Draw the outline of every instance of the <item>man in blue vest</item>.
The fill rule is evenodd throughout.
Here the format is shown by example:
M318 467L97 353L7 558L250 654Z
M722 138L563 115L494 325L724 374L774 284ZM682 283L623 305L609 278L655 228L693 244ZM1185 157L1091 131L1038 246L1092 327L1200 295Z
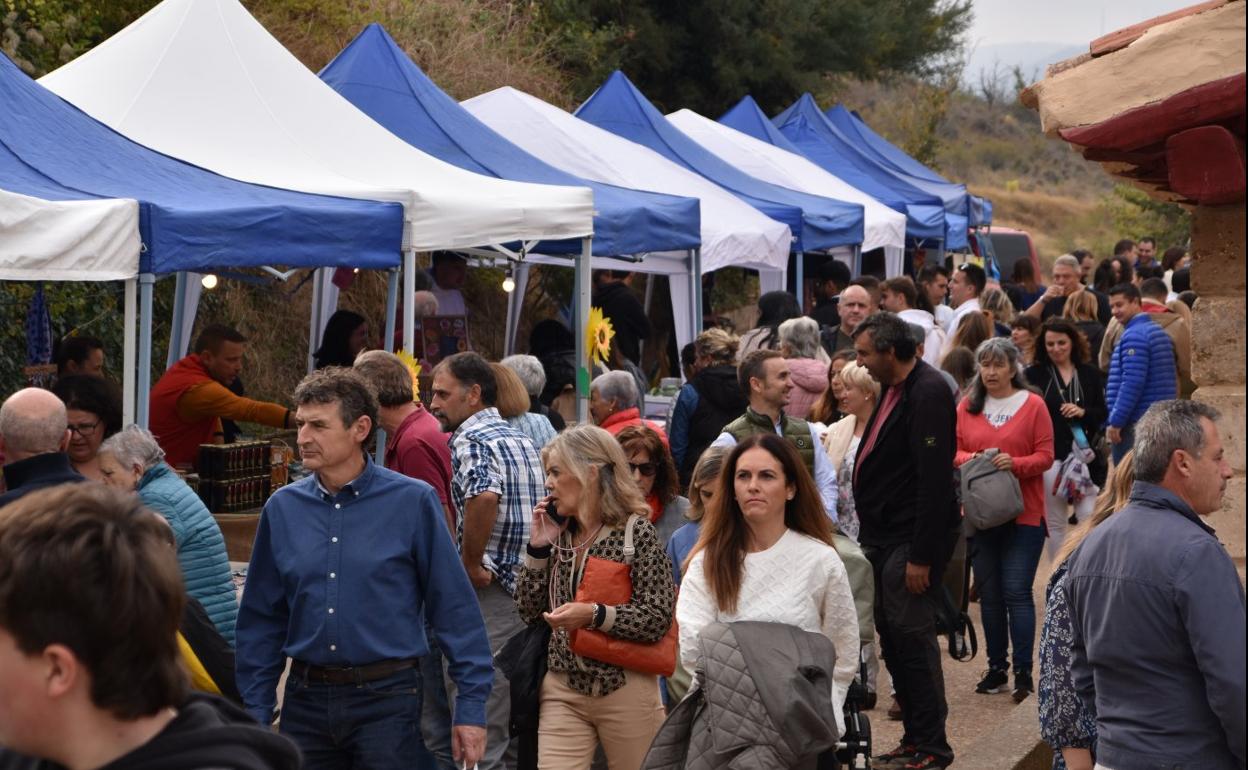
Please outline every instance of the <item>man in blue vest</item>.
M836 510L837 492L836 473L826 452L822 450L816 428L805 420L789 416L784 413L792 387L788 363L780 352L773 350L757 350L747 355L738 368L738 377L741 388L748 398L748 405L745 413L725 427L723 432L712 442L712 446L731 447L744 438L757 433L773 431L793 444L811 472L826 510L834 515Z

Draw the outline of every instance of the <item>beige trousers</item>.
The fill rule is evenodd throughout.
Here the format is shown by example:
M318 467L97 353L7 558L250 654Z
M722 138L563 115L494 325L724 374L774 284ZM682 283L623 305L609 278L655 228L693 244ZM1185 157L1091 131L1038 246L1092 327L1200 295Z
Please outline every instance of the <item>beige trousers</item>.
M568 686L566 675L558 672L548 672L541 685L538 739L538 770L589 770L597 745L601 742L610 770L638 770L665 716L659 693L657 677L628 671L625 686L608 695L595 697L576 692Z

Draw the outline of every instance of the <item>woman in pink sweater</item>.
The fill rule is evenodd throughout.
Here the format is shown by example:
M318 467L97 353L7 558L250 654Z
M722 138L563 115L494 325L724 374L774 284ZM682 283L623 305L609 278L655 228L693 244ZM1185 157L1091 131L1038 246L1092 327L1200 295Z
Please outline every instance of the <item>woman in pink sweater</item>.
M1045 537L1044 520L1046 509L1042 475L1054 461L1053 428L1044 399L1030 389L1019 367L1019 349L1007 338L992 338L977 346L976 355L978 371L969 392L957 408L957 450L955 463L959 466L988 449L1000 450L992 460L998 468L1011 472L1019 479L1023 500L1023 513L1011 522L975 533L971 541L972 563L978 586L989 668L975 690L984 694L1001 692L1008 684L1007 654L1013 643L1014 701L1019 702L1034 690L1031 672L1035 631L1035 609L1032 588Z

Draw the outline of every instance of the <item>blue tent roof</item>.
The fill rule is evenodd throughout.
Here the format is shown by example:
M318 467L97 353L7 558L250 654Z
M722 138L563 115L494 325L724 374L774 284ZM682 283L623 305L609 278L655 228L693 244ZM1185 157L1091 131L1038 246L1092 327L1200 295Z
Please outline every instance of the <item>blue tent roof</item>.
M799 251L816 250L861 243L863 239L864 217L863 206L798 192L768 183L746 174L703 148L670 124L667 120L621 72L615 71L575 113L577 117L658 152L667 158L701 175L732 193L770 217L789 225L796 240L794 248Z
M840 105L836 105L824 111L825 116L846 135L860 139L859 148L883 164L916 178L942 184L951 184L949 180L900 149L872 130L868 124L857 114ZM971 195L969 200L971 225L991 224L991 204L984 199ZM982 220L986 212L989 218ZM985 213L984 206L986 202L988 207Z
M821 112L810 94L804 94L801 98L773 120L785 136L799 146L807 156L819 163L830 163L843 168L851 166L860 174L874 180L876 188L881 186L893 191L893 197L900 196L906 201L906 211L916 229L925 228L924 238L944 238L947 248L961 248L966 246L966 215L950 211L946 201L936 194L898 177L860 152L853 142L842 135ZM914 211L911 207L916 204L941 207L943 223L930 210ZM931 226L943 224L943 230Z
M477 119L433 83L379 24L370 24L320 72L321 79L361 110L406 142L442 160L475 173L515 181L590 187L594 190L594 255L606 256L694 248L700 245L700 204L698 199L638 191L581 179L549 165L516 146ZM539 244L538 249L550 253L580 253L580 240Z
M382 267L396 266L401 258L403 210L400 204L345 199L304 194L243 183L195 167L140 146L86 115L30 79L4 55L0 58L0 188L48 199L130 198L140 201L140 233L145 247L140 259L140 272L210 271L222 268L266 265Z

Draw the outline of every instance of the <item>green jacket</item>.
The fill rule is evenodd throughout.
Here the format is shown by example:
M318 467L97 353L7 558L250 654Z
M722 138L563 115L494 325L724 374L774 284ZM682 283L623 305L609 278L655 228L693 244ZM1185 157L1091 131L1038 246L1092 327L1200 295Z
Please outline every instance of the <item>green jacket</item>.
M809 423L805 420L788 416L781 412L780 434L790 442L797 449L810 473L814 476L815 447L811 435ZM762 415L747 407L745 414L725 426L723 432L730 434L739 443L747 437L761 433L776 433L776 426L769 417Z

